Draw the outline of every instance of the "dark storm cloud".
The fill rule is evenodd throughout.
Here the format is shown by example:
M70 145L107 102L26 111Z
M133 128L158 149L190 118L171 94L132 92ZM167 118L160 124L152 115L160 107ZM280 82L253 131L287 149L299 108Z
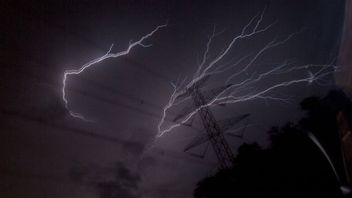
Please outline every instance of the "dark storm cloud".
M42 198L51 197L88 197L98 194L102 198L118 197L122 198L149 197L141 192L152 191L152 198L174 197L179 198L191 197L194 183L215 168L215 156L200 160L182 152L185 144L189 143L185 135L190 138L194 131L186 127L158 141L151 150L149 146L156 134L157 123L160 118L162 108L172 90L170 82L195 70L196 54L202 52L208 35L214 25L226 30L218 43L223 44L251 17L267 5L266 23L279 19L275 32L282 36L302 28L308 28L307 34L302 35L291 45L284 46L280 52L290 57L298 55L304 61L326 62L336 55L334 50L338 47L343 1L316 0L284 1L277 0L267 1L258 0L234 1L159 1L153 0L131 1L74 1L70 0L56 1L24 1L20 4L15 1L4 0L0 2L1 29L0 34L0 68L1 116L3 122L0 135L1 155L6 163L0 171L4 172L11 167L12 173L25 172L46 175L53 175L61 181L70 172L69 181L52 184L45 180L27 179L27 183L13 175L1 180L12 185L12 192L0 192L0 197L22 197L29 196ZM61 98L62 76L64 70L77 67L105 53L113 42L117 52L127 46L130 39L135 39L169 20L169 27L161 31L148 41L153 47L136 49L129 56L105 62L79 76L69 79L69 91L70 107L96 120L95 124L81 122L68 116ZM270 112L257 116L260 122L284 119L296 113L295 106L267 106L257 102L249 104L249 109L257 113ZM249 132L248 141L261 140L266 141L261 129L257 127L255 132ZM311 94L315 91L325 91L326 88L308 87L306 93ZM236 112L248 112L244 105L236 107ZM88 190L79 188L80 185L86 186ZM72 181L79 185L70 187ZM297 94L289 89L289 95Z
M117 162L111 167L101 167L94 165L87 166L87 165L73 167L70 172L70 176L73 180L82 184L89 188L93 188L100 198L135 198L139 197L139 185L141 178L139 174L132 171L124 164L121 162Z

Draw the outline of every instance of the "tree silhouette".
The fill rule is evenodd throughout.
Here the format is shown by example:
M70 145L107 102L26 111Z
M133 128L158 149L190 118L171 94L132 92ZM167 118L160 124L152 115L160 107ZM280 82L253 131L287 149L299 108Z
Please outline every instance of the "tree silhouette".
M206 178L199 182L197 187L194 192L194 198L220 198L235 197L241 198L264 197L278 198L289 197L314 197L321 198L342 197L342 193L339 189L339 184L328 162L319 149L311 140L307 135L307 131L311 132L317 137L329 154L338 170L339 175L342 175L342 167L338 131L338 127L336 123L336 116L339 111L349 112L351 105L349 99L341 92L337 91L333 91L323 98L311 97L304 100L301 104L302 109L306 111L306 116L300 120L298 124L288 123L281 127L274 127L268 131L271 143L269 148L263 149L257 144L244 144L240 146L232 168L225 170L221 170L214 175Z

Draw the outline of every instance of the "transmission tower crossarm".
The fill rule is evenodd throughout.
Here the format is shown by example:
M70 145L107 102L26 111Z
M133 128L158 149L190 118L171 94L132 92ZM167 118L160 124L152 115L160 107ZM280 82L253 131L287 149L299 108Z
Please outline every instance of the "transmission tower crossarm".
M220 127L217 122L214 116L208 107L204 106L205 102L205 98L196 86L189 90L193 98L196 108L200 108L198 112L203 124L205 130L208 136L212 146L220 164L220 168L225 169L231 167L233 163L234 155L222 132Z

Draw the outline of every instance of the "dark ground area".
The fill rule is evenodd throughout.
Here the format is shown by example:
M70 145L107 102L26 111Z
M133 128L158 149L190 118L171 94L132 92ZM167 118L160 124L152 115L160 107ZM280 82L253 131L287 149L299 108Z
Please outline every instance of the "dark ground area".
M219 171L216 175L206 178L199 182L197 189L194 192L194 196L198 198L205 197L237 197L241 198L268 197L276 198L285 197L315 197L320 198L343 197L340 189L340 185L329 163L323 154L307 135L310 130L319 140L329 155L337 171L342 183L346 183L340 147L339 135L336 119L338 112L342 111L347 112L351 117L352 103L341 91L331 91L325 98L311 97L302 101L301 106L305 113L305 117L300 120L298 124L288 123L281 127L274 127L269 131L271 142L270 148L261 148L257 143L249 144L244 144L240 147L232 168L228 170Z

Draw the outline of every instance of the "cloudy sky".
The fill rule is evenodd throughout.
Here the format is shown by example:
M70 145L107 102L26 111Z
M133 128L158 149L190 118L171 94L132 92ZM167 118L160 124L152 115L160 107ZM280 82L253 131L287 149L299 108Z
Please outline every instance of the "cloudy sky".
M213 48L221 50L226 43L243 28L254 15L266 8L263 25L276 21L275 26L259 37L242 44L231 53L227 60L249 54L275 37L282 38L293 32L302 32L281 47L270 52L256 64L264 68L273 63L289 59L298 64L329 64L336 59L343 22L344 1L251 0L241 1L158 1L154 0L101 2L64 0L43 2L29 1L18 3L7 1L0 3L1 26L0 41L1 116L0 151L1 156L0 171L0 195L7 197L78 197L123 197L161 198L170 197L192 197L192 192L197 182L202 178L213 173L217 167L216 157L210 148L202 160L182 151L186 144L199 133L195 128L201 128L200 121L195 121L194 128L182 126L156 140L157 126L162 114L162 109L173 90L171 84L181 77L192 75L214 27L222 33L216 41ZM212 109L219 117L228 117L250 113L250 123L254 126L248 128L243 139L227 138L235 154L240 143L257 141L265 147L267 143L265 133L269 127L300 118L299 101L306 96L323 94L331 88L333 84L319 85L314 84L302 84L277 91L276 94L291 97L290 103L254 100L249 102ZM155 27L167 23L167 27L160 30L146 41L151 47L136 47L126 56L101 62L79 75L68 79L67 95L70 109L82 114L95 122L84 122L69 116L61 97L62 79L65 70L78 68L85 63L106 53L112 43L114 53L126 49L129 43L152 31ZM202 152L195 148L194 153Z

